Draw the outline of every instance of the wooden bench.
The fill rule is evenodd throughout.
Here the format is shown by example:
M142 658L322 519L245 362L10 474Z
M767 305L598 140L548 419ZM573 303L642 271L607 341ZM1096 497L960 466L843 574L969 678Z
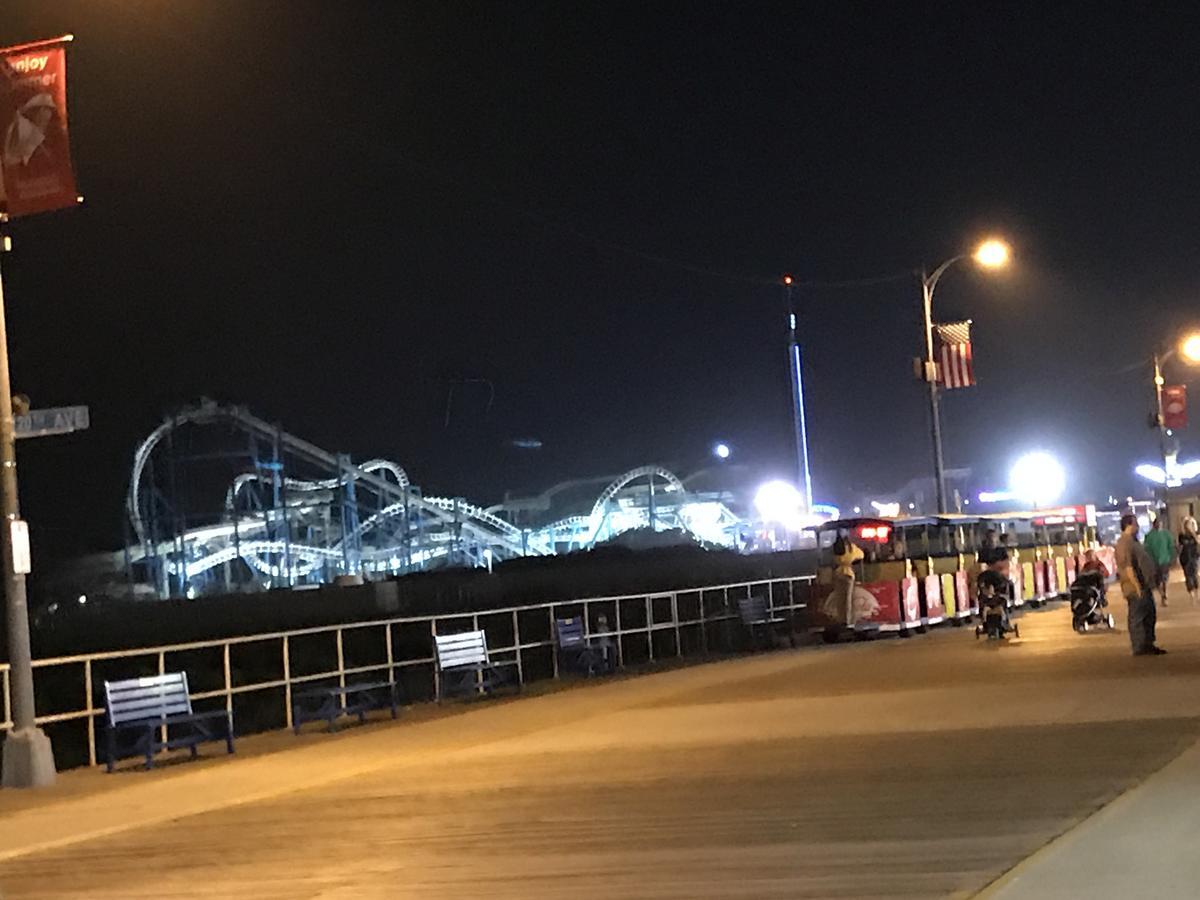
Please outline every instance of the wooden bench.
M590 677L601 672L610 673L615 670L615 648L610 640L605 639L605 644L601 644L589 642L585 634L584 621L582 617L577 616L565 618L556 618L555 623L556 640L560 671L564 669L579 671Z
M155 754L161 750L189 747L193 758L197 756L199 743L224 740L229 754L235 753L232 715L225 710L196 713L192 708L186 673L179 672L118 681L105 681L107 770L111 772L117 759L144 754L146 768L152 768ZM133 732L135 736L131 744L120 746L117 732ZM169 729L176 729L174 737Z
M507 686L520 690L521 686L516 661L494 661L489 658L485 631L479 630L443 636L435 635L437 665L439 674L437 697L439 704L445 697L455 693L490 693L497 688Z
M768 647L774 646L774 636L779 630L779 626L788 625L788 619L779 615L772 610L763 596L750 596L738 599L738 611L741 622L749 631L756 646L760 645ZM789 628L789 644L791 640Z
M397 684L393 680L330 686L319 686L292 692L292 717L294 734L299 734L302 723L313 721L326 721L329 731L336 731L336 721L339 717L357 715L359 722L364 722L366 712L377 709L390 708L392 718L396 719L398 715Z

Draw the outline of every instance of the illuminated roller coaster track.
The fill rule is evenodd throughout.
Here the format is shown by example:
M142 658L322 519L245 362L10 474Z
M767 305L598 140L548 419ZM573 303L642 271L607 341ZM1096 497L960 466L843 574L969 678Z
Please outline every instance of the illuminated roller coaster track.
M324 582L342 575L365 576L421 570L439 562L484 565L495 559L547 555L588 546L633 527L685 528L707 541L720 542L738 520L721 504L689 504L686 489L674 474L656 465L629 470L609 484L596 500L589 515L568 517L536 529L521 529L490 511L456 498L422 496L401 466L380 458L356 464L290 434L240 408L205 401L166 419L136 448L126 504L133 538L129 551L130 563L151 566L160 594L190 594L198 582L217 573L229 577L228 566L240 559L267 587ZM274 448L279 459L285 454L328 477L305 479L284 475L282 463L235 475L227 489L221 511L205 524L183 528L165 537L155 525L160 520L182 521L178 511L157 515L156 492L146 475L155 449L179 427L230 424L256 441ZM615 502L631 484L646 479L647 509L633 509ZM271 508L249 509L245 496L260 489L274 494ZM370 512L359 514L365 498Z

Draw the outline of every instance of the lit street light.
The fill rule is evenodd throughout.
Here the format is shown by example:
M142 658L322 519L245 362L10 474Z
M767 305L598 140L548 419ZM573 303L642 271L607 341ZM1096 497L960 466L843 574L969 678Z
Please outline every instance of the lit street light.
M731 449L729 445L723 442L719 442L713 446L713 455L720 460L727 460L731 455Z
M1193 364L1200 363L1200 333L1192 333L1185 338L1180 344L1179 351L1186 361Z
M960 254L945 261L930 274L921 271L926 352L923 376L929 387L929 397L931 416L931 434L933 447L937 512L943 512L947 509L938 389L933 333L932 303L935 289L941 277L951 266L960 261L969 258L982 268L992 270L1006 266L1010 258L1010 250L1005 242L992 238L984 241L970 254Z
M1193 365L1200 364L1200 332L1191 332L1186 335L1174 346L1161 353L1157 351L1153 354L1153 361L1155 396L1155 412L1153 424L1159 431L1160 452L1162 463L1161 469L1164 474L1163 489L1163 503L1167 501L1167 490L1172 480L1166 476L1173 470L1174 456L1169 446L1169 432L1164 411L1163 389L1165 384L1162 365L1178 354L1187 364Z

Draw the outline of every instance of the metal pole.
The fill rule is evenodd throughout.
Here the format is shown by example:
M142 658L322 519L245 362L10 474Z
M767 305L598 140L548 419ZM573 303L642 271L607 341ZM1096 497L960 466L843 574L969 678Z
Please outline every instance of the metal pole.
M788 351L794 437L796 448L797 475L800 491L805 503L804 513L811 512L812 503L811 475L807 439L800 346L797 336L797 318L793 301L793 288L790 276L785 279L788 313L788 326L789 330Z
M1161 365L1162 359L1156 350L1153 355L1156 412L1156 424L1159 435L1160 449L1164 479L1162 487L1162 503L1165 508L1168 503L1169 479L1168 470L1168 444L1162 397L1164 382Z
M934 353L932 305L934 282L922 269L921 276L923 295L923 307L926 353L924 378L928 382L931 419L931 433L933 448L936 500L935 513L947 511L946 496L938 385L934 375L936 368Z
M25 576L14 571L12 526L19 518L19 509L14 428L2 281L0 277L0 470L0 499L4 521L0 534L4 569L13 729L4 741L1 784L5 787L32 787L53 785L56 773L50 739L35 723L35 705ZM7 249L9 239L5 236L0 239L0 249Z

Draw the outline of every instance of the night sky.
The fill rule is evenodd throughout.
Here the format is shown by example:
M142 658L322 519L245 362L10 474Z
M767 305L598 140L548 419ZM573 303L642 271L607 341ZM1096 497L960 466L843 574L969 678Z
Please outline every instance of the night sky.
M135 444L173 407L205 395L241 404L328 449L398 459L425 490L483 501L657 460L687 472L720 437L745 461L787 472L791 453L780 274L829 283L903 274L958 253L986 233L1009 237L1018 263L1001 277L955 268L938 288L938 317L975 319L978 388L946 398L947 464L969 465L997 487L1021 450L1048 448L1070 466L1072 500L1133 490L1132 464L1154 458L1148 358L1152 345L1200 319L1200 56L1193 24L1151 9L1087 4L754 4L281 2L5 0L0 37L6 44L74 32L69 61L72 146L85 207L14 224L15 252L4 257L14 385L40 406L90 404L91 432L21 444L22 497L43 558L120 544L122 497ZM816 496L835 501L858 489L897 486L930 468L924 396L908 364L921 342L918 282L904 279L800 291ZM512 448L512 438L538 438L541 450ZM1200 453L1194 430L1182 455Z

